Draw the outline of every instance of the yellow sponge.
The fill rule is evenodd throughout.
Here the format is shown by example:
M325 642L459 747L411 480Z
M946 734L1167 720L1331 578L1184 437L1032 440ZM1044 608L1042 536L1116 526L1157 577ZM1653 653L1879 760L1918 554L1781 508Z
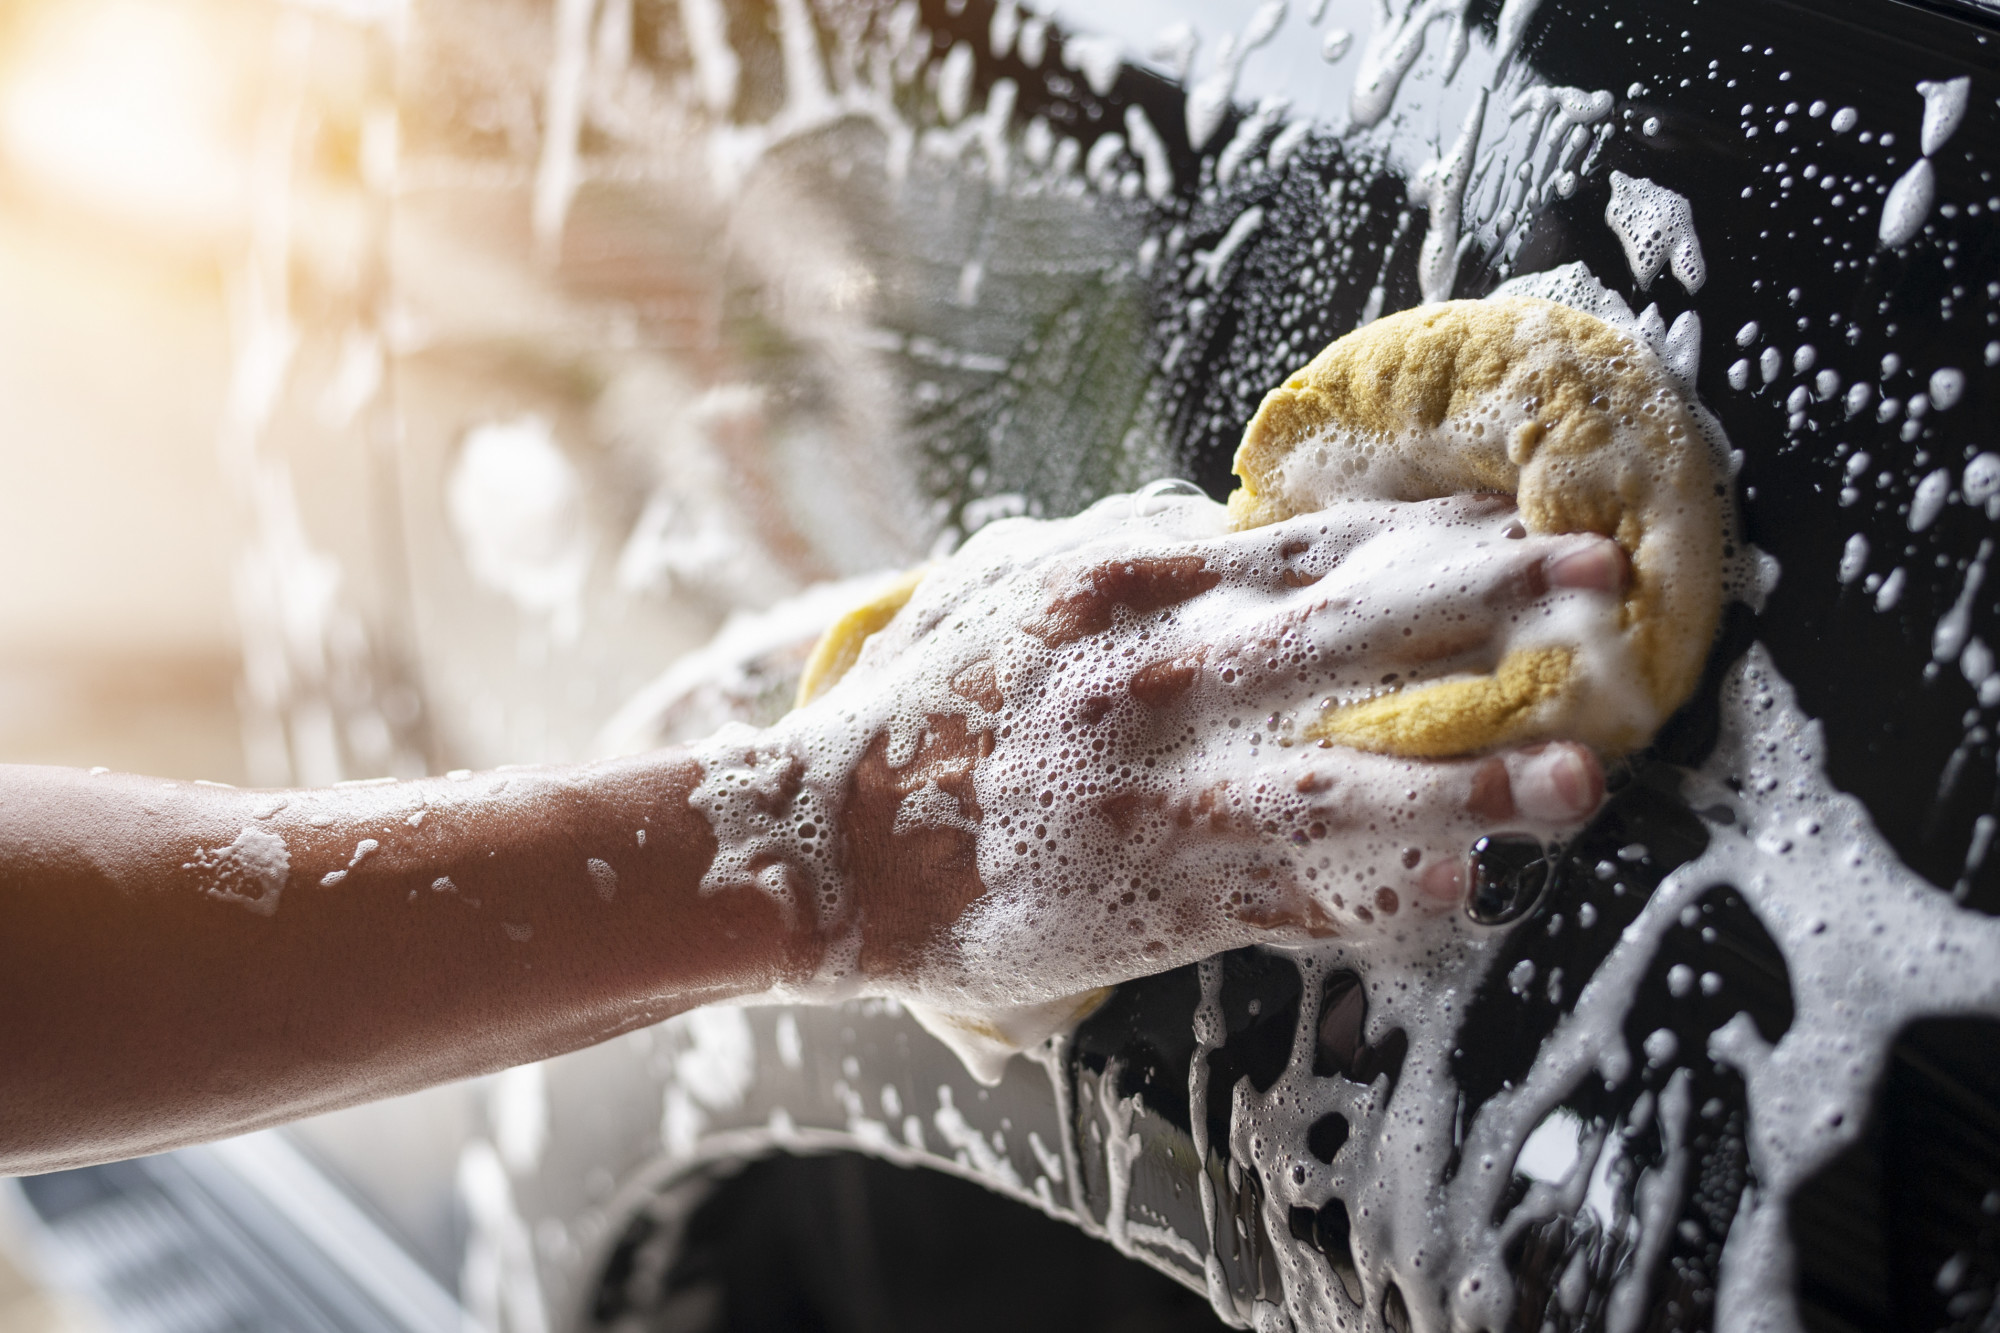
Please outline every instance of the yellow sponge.
M870 601L847 612L825 630L811 652L801 676L794 707L803 706L822 695L853 667L867 638L886 626L910 599L929 568L922 565L905 573L897 582Z
M1397 694L1334 710L1316 724L1317 734L1355 748L1415 757L1461 755L1558 736L1579 739L1613 755L1645 744L1655 726L1690 695L1699 678L1721 611L1726 512L1724 466L1653 353L1600 319L1549 301L1518 297L1433 304L1383 318L1335 342L1266 397L1246 430L1233 465L1242 485L1228 500L1233 526L1247 529L1359 497L1415 501L1472 491L1514 494L1526 529L1543 534L1590 532L1614 538L1629 556L1634 576L1621 611L1622 646L1656 715L1644 726L1625 713L1590 707L1577 654L1544 647L1511 654L1490 677L1407 686Z

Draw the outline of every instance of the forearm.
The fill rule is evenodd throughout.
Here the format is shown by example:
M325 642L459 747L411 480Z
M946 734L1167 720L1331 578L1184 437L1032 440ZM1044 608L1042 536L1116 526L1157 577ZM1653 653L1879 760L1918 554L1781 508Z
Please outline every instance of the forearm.
M8 909L0 956L0 1170L30 1171L169 1147L557 1054L712 1000L758 992L812 972L821 946L771 899L753 891L700 891L715 846L706 821L686 801L701 773L691 761L669 754L576 769L518 771L311 792L255 792L50 769L0 768L0 890Z

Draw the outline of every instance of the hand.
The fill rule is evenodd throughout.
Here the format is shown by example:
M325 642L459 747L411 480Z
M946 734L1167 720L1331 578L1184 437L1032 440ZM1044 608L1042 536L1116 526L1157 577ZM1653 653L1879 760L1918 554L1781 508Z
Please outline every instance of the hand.
M1240 534L1201 530L1199 512L1138 542L1128 524L1093 534L1006 533L1013 549L1041 537L996 576L990 550L940 571L864 656L853 688L828 700L848 718L869 719L856 700L894 699L864 742L846 789L839 822L865 983L944 1004L1026 1004L1155 971L1250 942L1431 929L1477 929L1461 913L1474 840L1501 830L1552 840L1572 835L1603 800L1603 770L1589 748L1562 741L1479 758L1419 762L1301 740L1320 701L1457 672L1490 670L1509 644L1558 622L1577 634L1613 626L1629 573L1622 551L1604 537L1526 537L1505 498L1462 497L1418 504L1358 504Z

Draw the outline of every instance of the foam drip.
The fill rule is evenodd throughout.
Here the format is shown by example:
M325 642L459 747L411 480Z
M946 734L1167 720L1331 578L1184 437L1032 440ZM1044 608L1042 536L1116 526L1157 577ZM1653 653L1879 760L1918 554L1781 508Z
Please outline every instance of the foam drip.
M183 864L183 869L201 872L206 880L202 891L212 897L237 904L261 916L275 915L289 875L290 862L287 844L276 834L251 826L243 828L235 840L224 847L199 849L192 861Z
M833 865L831 810L837 807L823 775L786 746L770 744L751 727L731 723L701 747L706 776L689 796L690 805L704 814L718 834L719 849L700 886L704 894L751 885L772 898L796 918L802 911L826 926L841 920L844 902Z
M1288 1238L1290 1210L1345 1204L1360 1291L1351 1293L1314 1249L1278 1239L1287 1313L1297 1326L1379 1328L1387 1287L1395 1283L1416 1331L1507 1326L1516 1297L1505 1254L1528 1224L1577 1211L1586 1184L1598 1190L1610 1141L1599 1126L1583 1130L1560 1181L1536 1183L1512 1209L1500 1208L1530 1139L1571 1095L1592 1081L1622 1085L1645 1059L1671 1064L1670 1042L1643 1054L1627 1048L1624 1023L1669 930L1718 885L1735 889L1769 932L1788 965L1797 1016L1774 1044L1742 1012L1710 1033L1708 1053L1745 1078L1753 1178L1722 1250L1716 1328L1796 1330L1787 1201L1802 1183L1860 1136L1893 1039L1916 1018L2000 1012L2000 922L1964 909L1900 864L1857 800L1835 790L1824 774L1822 737L1759 646L1736 664L1722 688L1722 735L1710 759L1686 781L1687 803L1709 813L1709 849L1667 877L1592 976L1521 1082L1484 1102L1453 1142L1457 1088L1448 1073L1464 1004L1494 961L1500 936L1441 938L1427 949L1341 942L1297 951L1306 990L1288 1071L1262 1095L1242 1082L1233 1091L1232 1154L1259 1170L1267 1235ZM1606 1327L1630 1327L1683 1196L1689 1164L1687 1071L1679 1070L1632 1117L1654 1116L1663 1140L1660 1158L1628 1181L1623 1240L1635 1273L1613 1287ZM1326 977L1354 971L1369 989L1369 1041L1400 1028L1410 1041L1401 1079L1391 1087L1314 1076L1312 1051ZM1351 1138L1329 1167L1307 1150L1309 1126L1331 1111L1346 1117Z

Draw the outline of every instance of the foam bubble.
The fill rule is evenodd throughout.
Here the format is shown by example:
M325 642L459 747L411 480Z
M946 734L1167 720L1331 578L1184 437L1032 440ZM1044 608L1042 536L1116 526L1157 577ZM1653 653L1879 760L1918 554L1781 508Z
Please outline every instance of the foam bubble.
M1604 218L1622 243L1635 280L1643 290L1667 267L1690 294L1705 283L1706 267L1693 222L1691 205L1686 197L1651 180L1612 171L1612 194Z
M1879 240L1884 247L1894 249L1906 244L1916 236L1928 218L1935 197L1935 176L1928 158L1919 158L1892 186L1884 203L1878 229Z
M261 916L274 916L289 875L289 855L286 843L279 835L253 827L244 827L233 842L224 847L199 850L185 868L204 874L203 892L210 897L239 905Z
M1962 122L1969 99L1970 80L1967 75L1947 80L1924 80L1917 83L1917 89L1924 99L1925 105L1920 136L1920 150L1927 157L1933 155L1946 143Z

